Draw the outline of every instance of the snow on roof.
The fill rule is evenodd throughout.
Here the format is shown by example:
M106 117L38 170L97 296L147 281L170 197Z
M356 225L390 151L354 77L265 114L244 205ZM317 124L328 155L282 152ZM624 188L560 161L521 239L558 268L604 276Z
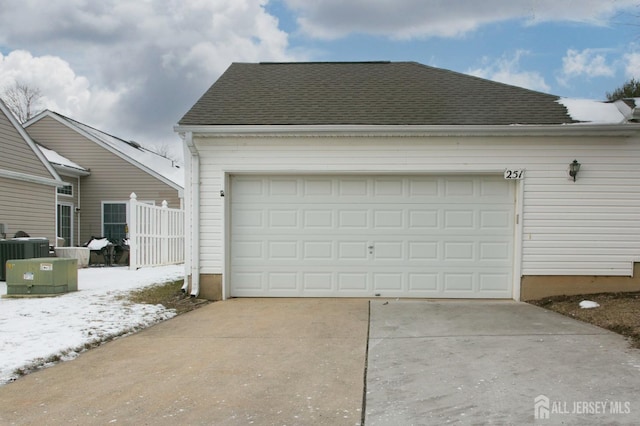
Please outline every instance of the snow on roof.
M561 98L557 102L566 107L569 114L575 121L600 124L616 124L624 122L627 118L619 109L617 103L609 103L586 99L579 99Z
M36 145L50 163L61 166L79 170L83 171L87 171L87 169L83 167L52 150L46 148L38 144Z
M63 118L73 123L74 125L94 138L114 149L138 163L151 170L166 179L181 187L184 187L184 168L179 162L169 159L146 148L134 142L129 142L98 130L94 128L69 118L61 116Z

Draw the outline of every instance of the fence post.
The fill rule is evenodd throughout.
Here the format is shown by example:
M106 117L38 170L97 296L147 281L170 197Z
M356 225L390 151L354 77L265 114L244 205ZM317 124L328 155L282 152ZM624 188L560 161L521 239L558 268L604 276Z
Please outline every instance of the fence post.
M166 200L163 200L162 204L161 217L161 234L162 238L161 243L161 260L163 265L168 264L169 256L169 242L170 238L169 231L169 222L168 217L169 215L168 204Z
M137 196L133 191L130 195L129 206L129 222L128 226L129 230L129 256L130 270L134 270L137 269L138 252L139 248L138 243L138 235L139 231L138 227L137 210Z

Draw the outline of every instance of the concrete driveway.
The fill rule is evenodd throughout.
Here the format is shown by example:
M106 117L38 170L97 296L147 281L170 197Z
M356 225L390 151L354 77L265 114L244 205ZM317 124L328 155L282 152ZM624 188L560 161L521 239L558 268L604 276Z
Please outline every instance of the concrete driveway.
M371 320L367 376L366 425L515 424L640 424L640 350L632 349L621 336L531 305L507 301L386 301L376 300L371 302Z
M493 424L525 424L534 422L534 399L538 397L538 413L551 417L539 424L636 424L640 414L640 351L631 349L620 336L523 303L474 301L411 301L348 299L236 299L215 303L81 355L78 359L35 373L0 388L0 424L41 425L75 424L198 425L359 425L364 417L366 425Z
M0 425L266 425L355 425L361 423L369 308L367 300L287 299L234 299L212 304L82 354L79 358L27 376L13 383L0 387Z

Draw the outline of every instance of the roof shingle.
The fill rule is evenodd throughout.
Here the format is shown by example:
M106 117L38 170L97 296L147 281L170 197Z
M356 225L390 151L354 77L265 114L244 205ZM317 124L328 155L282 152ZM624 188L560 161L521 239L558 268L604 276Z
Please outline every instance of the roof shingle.
M326 63L234 63L225 72L181 119L179 125L434 125L462 125L561 124L574 122L556 96L491 81L447 70L427 66L413 62L352 62Z

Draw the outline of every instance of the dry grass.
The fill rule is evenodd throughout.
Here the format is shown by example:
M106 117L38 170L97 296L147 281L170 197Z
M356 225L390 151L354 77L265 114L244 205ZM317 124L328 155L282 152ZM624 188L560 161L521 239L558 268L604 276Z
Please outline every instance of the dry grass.
M633 347L640 348L640 292L630 292L628 293L607 293L572 296L556 296L528 302L530 303L609 330L626 336ZM590 309L579 308L579 303L584 300L590 300L598 303L601 307Z
M203 299L192 298L181 291L181 289L184 281L180 280L162 285L149 287L134 291L129 294L127 298L133 303L152 304L160 304L169 309L174 309L178 315L188 312L208 303L209 302Z

